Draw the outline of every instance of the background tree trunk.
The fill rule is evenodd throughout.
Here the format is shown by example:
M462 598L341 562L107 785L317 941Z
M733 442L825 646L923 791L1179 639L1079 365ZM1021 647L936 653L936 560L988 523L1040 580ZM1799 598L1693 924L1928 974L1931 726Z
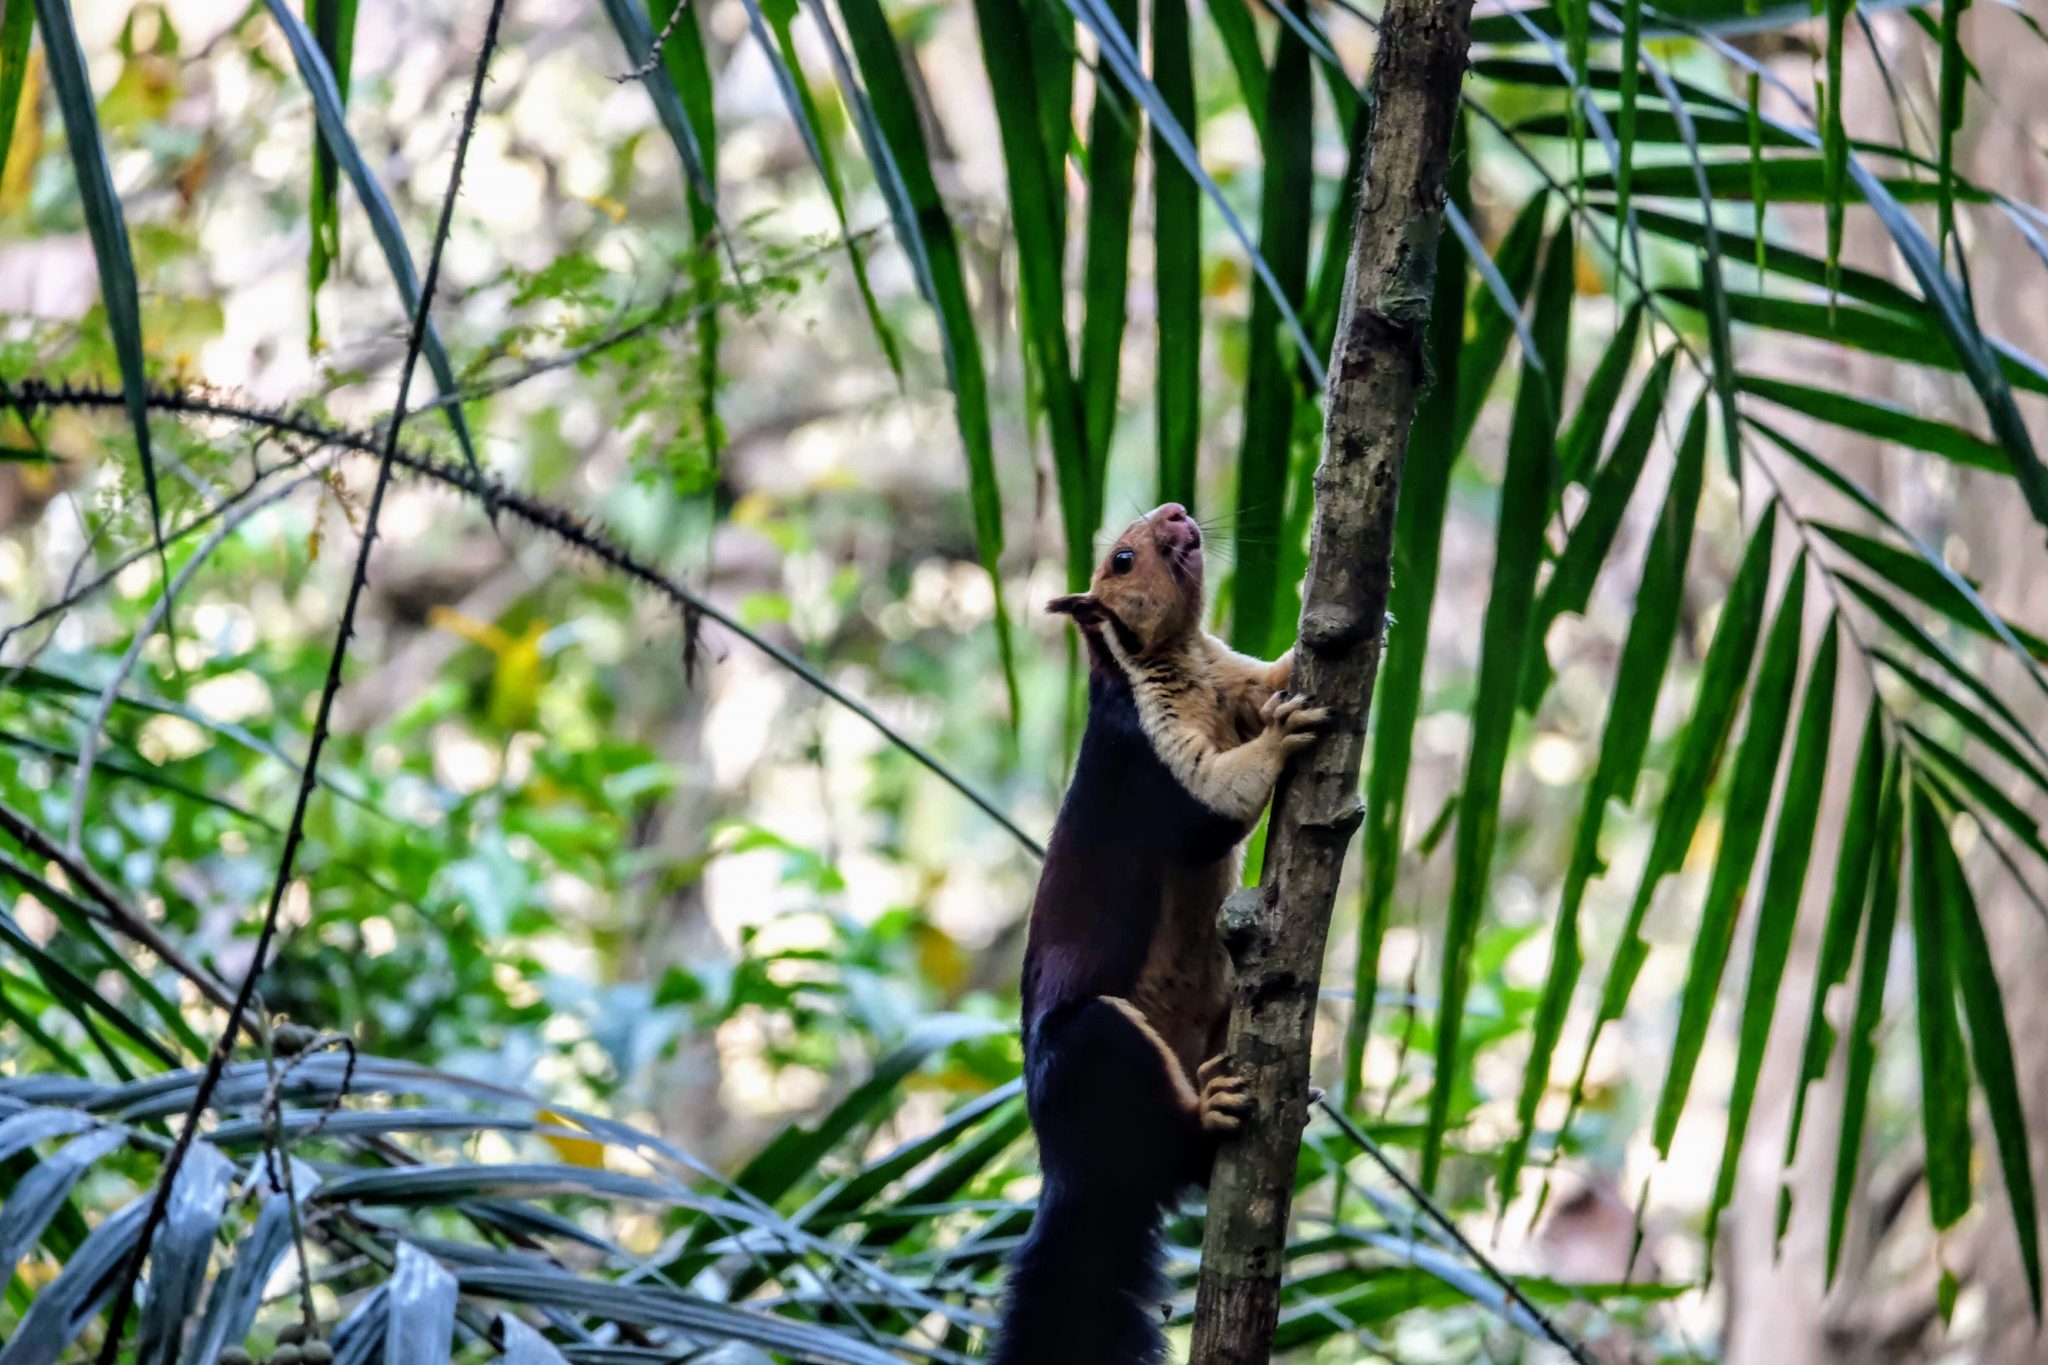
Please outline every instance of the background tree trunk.
M1295 688L1334 713L1326 738L1307 753L1275 797L1262 887L1248 905L1235 898L1225 924L1240 970L1227 1050L1257 1099L1259 1119L1221 1153L1212 1180L1191 1358L1202 1365L1267 1361L1270 1352L1293 1182L1308 1099L1309 1054L1323 949L1346 850L1361 817L1358 784L1366 721L1383 642L1397 493L1418 393L1424 384L1424 351L1450 146L1467 58L1471 0L1391 0L1384 12L1372 74L1366 181L1353 227L1351 256L1327 384L1324 451L1316 476L1311 550L1295 666Z
M1981 876L1980 907L1997 963L2029 1126L2032 1168L2038 1181L2048 1166L2048 1048L2048 997L2036 985L2048 963L2048 937L2033 898L1981 848L1970 869ZM2048 113L2048 94L2024 45L2010 40L2011 29L1994 21L2008 16L1992 11L1963 17L1965 39L1979 44L1977 63L1988 88L2001 91L1994 118L1985 118L1985 105L1974 105L1962 139L1971 176L1999 175L2023 202L2039 204L2048 190L2048 174L2030 133ZM1954 505L1953 529L1965 547L1967 571L1980 580L1986 599L2010 621L2038 632L2048 627L2048 599L2038 577L2040 529L1989 480L1966 482ZM2048 1357L2048 1340L2034 1314L2025 1269L2020 1259L2001 1166L1990 1160L1983 1163L1986 1213L1969 1256L1983 1297L1984 1334L1979 1359L1987 1365L2021 1365ZM2001 251L1981 265L1970 259L1976 300L1987 331L2020 346L2039 348L2048 337L2036 283L2023 272L2031 263L2006 224L1992 220ZM2007 691L2021 720L2039 734L2048 726L2048 702L2021 678L2013 662L2000 656L1990 680ZM2012 790L2031 816L2042 817L2044 800L2020 786ZM2044 417L2040 401L2027 398L2023 411L2036 431ZM1989 1144L1988 1127L1979 1115L1979 1142Z

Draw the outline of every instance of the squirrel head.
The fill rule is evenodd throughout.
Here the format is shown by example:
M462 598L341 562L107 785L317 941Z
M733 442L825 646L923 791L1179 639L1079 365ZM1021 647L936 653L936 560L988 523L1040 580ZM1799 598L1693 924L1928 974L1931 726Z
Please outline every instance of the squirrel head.
M1181 504L1169 502L1133 522L1113 544L1093 577L1089 593L1065 595L1048 602L1047 611L1072 616L1085 634L1095 635L1105 628L1116 630L1119 644L1132 655L1144 655L1200 629L1204 593L1203 538L1201 529Z

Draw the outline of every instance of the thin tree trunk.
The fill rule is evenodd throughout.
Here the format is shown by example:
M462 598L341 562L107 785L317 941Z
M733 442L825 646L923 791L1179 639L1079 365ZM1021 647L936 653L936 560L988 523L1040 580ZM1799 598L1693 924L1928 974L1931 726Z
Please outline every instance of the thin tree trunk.
M1220 1153L1212 1180L1192 1350L1195 1365L1255 1365L1270 1358L1294 1174L1307 1110L1311 1034L1329 920L1348 844L1361 818L1358 779L1370 702L1382 648L1397 494L1418 393L1424 384L1424 350L1450 145L1467 58L1471 0L1390 0L1384 10L1372 75L1366 182L1353 226L1351 257L1327 385L1323 459L1316 473L1312 539L1295 667L1295 687L1335 716L1326 738L1305 754L1274 800L1262 887L1248 906L1235 898L1225 921L1240 975L1227 1049L1258 1102L1258 1119Z
M1997 965L2028 1123L2030 1159L2036 1182L2048 1168L2048 1029L2048 997L2035 986L2048 966L2048 937L2024 887L1980 847L1969 865L1979 888L1979 906ZM1963 40L1991 89L2000 91L1995 114L1981 101L1973 102L1963 138L1970 160L1957 163L1981 183L1990 175L2030 203L2041 203L2048 179L2038 157L2015 155L2048 109L2048 91L2027 76L2024 47L2007 42L1994 14L1964 16ZM1965 481L1950 524L1968 548L1967 571L1982 582L1986 599L2011 622L2038 632L2048 625L2048 598L2044 598L2039 533L2008 488L1986 478ZM2002 1166L1986 1159L1983 1210L1974 1239L1975 1282L1984 1293L1983 1331L1977 1359L1984 1365L2020 1365L2048 1358L2048 1338L2033 1310L2029 1276L2019 1252ZM2028 271L2038 263L2001 223L1999 235L1969 257L1980 319L1988 332L2040 355L2048 333ZM2048 710L2009 658L1997 657L1989 679L2035 734L2048 733ZM2048 814L2041 796L2016 785L2005 788L2033 818ZM2022 410L2033 430L2041 431L2042 403L2027 398ZM1992 1150L1992 1135L1980 1119L1977 1138L1980 1153Z

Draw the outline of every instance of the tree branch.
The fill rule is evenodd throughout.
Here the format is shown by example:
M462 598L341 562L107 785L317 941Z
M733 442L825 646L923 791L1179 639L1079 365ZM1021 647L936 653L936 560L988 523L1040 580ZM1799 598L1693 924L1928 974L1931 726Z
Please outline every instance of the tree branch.
M1260 1120L1222 1150L1212 1178L1191 1356L1196 1365L1262 1365L1270 1355L1293 1182L1309 1098L1309 1057L1323 952L1346 851L1362 815L1357 789L1367 716L1383 645L1397 494L1418 394L1425 383L1424 349L1452 133L1467 59L1471 0L1390 0L1384 13L1372 75L1366 178L1353 226L1351 257L1327 382L1324 451L1315 479L1312 541L1295 664L1295 688L1339 717L1328 736L1307 753L1274 799L1262 888L1225 924L1239 968L1227 1050L1257 1100Z

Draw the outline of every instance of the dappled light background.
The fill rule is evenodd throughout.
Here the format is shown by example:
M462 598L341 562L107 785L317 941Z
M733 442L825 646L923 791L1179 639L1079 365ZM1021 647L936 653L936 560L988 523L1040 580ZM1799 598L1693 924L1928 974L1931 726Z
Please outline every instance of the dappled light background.
M264 1004L369 1051L528 1089L639 1125L732 1172L792 1126L829 1112L933 1014L984 1022L866 1115L836 1161L879 1156L1018 1069L1015 982L1037 862L1022 841L876 727L818 690L819 679L870 708L961 783L1041 839L1049 829L1082 708L1074 645L1039 609L1067 589L1058 474L1022 336L1016 247L995 110L972 6L890 4L957 236L988 378L1004 545L994 580L984 570L940 327L837 98L820 101L845 186L844 227L749 25L750 3L696 5L715 90L717 223L694 230L684 167L598 6L511 5L455 211L434 311L483 468L607 529L795 658L814 680L503 515L403 478L384 510L366 605ZM1839 491L1765 445L1742 482L1715 436L1643 786L1612 807L1584 907L1587 975L1557 1044L1536 1156L1505 1200L1493 1157L1518 1128L1576 810L1598 761L1660 493L1630 499L1584 611L1545 618L1554 685L1513 727L1441 1192L1515 1271L1588 1286L1634 1280L1657 1292L1610 1311L1558 1294L1608 1359L1937 1359L1931 1325L1959 1275L1947 1339L2032 1358L1996 1342L2027 1314L2002 1186L1939 1235L1927 1230L1917 1057L1905 1028L1885 1041L1850 1245L1850 1280L1823 1292L1840 1058L1814 1093L1783 1252L1775 1244L1786 1113L1872 679L1846 646L1830 725L1833 758L1741 1180L1710 1262L1701 1224L1727 1134L1753 916L1747 914L1668 1156L1651 1140L1725 814L1717 799L1656 897L1631 1007L1592 1050L1583 1112L1554 1165L1549 1136L1658 824L1692 693L1765 500L1815 523L1875 524ZM194 956L237 979L274 867L375 461L323 453L198 568L166 625L151 618L163 581L139 558L102 591L0 647L0 797L57 834L72 829L78 731L125 669L76 835L89 860ZM97 0L74 8L131 237L152 378L253 406L301 408L369 428L390 412L408 319L360 202L340 193L338 257L316 291L306 190L315 133L310 104L278 29L240 0ZM1355 1111L1398 1153L1418 1144L1521 342L1472 396L1474 433L1452 474L1397 877ZM115 355L63 130L39 48L0 184L0 378L113 380ZM55 463L7 458L31 442L17 415L0 415L0 631L38 612L149 535L149 509L118 409L54 408L33 424ZM361 0L348 124L422 261L459 133L457 119L483 23L482 6ZM2048 555L2014 482L1795 410L1750 406L1871 491L2017 627L2048 633ZM1244 518L1235 476L1253 351L1249 255L1211 204L1203 212L1198 513L1213 535L1209 573L1217 627L1229 621ZM1967 19L1983 94L1960 129L1958 168L2026 205L2042 200L2047 51L2020 7L1978 6ZM1151 147L1141 142L1117 421L1108 448L1100 538L1159 501ZM1745 323L1733 329L1735 368L1880 400L1973 432L1986 429L1970 385L1952 370ZM2018 1051L2019 1086L2033 1115L2046 1103L2037 861L2016 878L1959 816L1954 844L1978 883ZM1925 129L1940 53L1908 11L1871 12L1846 65L1851 132L1933 153ZM2048 352L2034 220L1966 205L1959 237L1986 332L2032 354ZM217 419L154 424L167 525L243 486L293 442ZM1225 199L1255 221L1262 191L1260 123L1235 86L1229 54L1205 28L1195 48L1201 161ZM1559 201L1548 221L1576 241L1564 412L1575 411L1635 292L1618 289L1606 217L1573 222ZM1464 152L1473 227L1502 252L1542 176L1570 177L1565 137L1534 138L1535 166L1476 121ZM1537 1349L1489 1313L1391 1318L1375 1340L1393 1359L1538 1359ZM1354 1006L1362 876L1339 899L1314 1070L1348 1099L1342 1040ZM1312 260L1325 249L1348 137L1317 86ZM2040 734L2029 667L1975 635L1940 634ZM1731 40L1810 95L1823 23ZM1029 1145L1014 1127L1000 1160L950 1195L983 1201L1029 1196ZM1709 45L1649 43L1678 79L1744 98L1735 69ZM1681 366L1641 481L1669 479L1688 408L1704 382ZM1842 257L1851 267L1910 283L1890 237L1852 207ZM1565 116L1558 90L1473 78L1506 125ZM1317 16L1333 56L1361 77L1373 50L1350 6L1293 6ZM627 1252L645 1257L676 1225L639 1212L585 1210ZM406 442L462 458L423 366ZM1819 196L1771 205L1772 239L1825 251ZM1642 273L1698 294L1697 253L1646 235ZM37 945L64 932L46 899L15 877L3 897ZM813 26L791 29L795 55L821 92L833 68ZM1283 446L1312 458L1313 402L1303 402ZM1475 276L1469 335L1505 325ZM1806 539L1780 528L1770 603ZM1006 684L997 628L999 592L1015 641L1016 691ZM1074 108L1085 111L1099 54L1084 32ZM1817 636L1838 599L1809 592L1805 628ZM1067 298L1083 320L1077 207ZM1887 1000L1907 1011L1914 974L1902 955ZM1639 390L1647 345L1616 402L1615 427ZM1731 247L1727 287L1763 292ZM1723 203L1725 230L1755 227L1749 203ZM1761 109L1793 121L1792 99L1766 86ZM1923 705L1889 673L1879 684L1899 708ZM1360 1358L1352 1338L1325 1341L1319 1359ZM1065 164L1075 205L1086 200L1086 164ZM1553 543L1588 499L1569 487ZM19 1036L0 1044L0 1074L22 1065ZM1675 314L1703 354L1697 307ZM515 1140L487 1135L475 1150L504 1155Z

